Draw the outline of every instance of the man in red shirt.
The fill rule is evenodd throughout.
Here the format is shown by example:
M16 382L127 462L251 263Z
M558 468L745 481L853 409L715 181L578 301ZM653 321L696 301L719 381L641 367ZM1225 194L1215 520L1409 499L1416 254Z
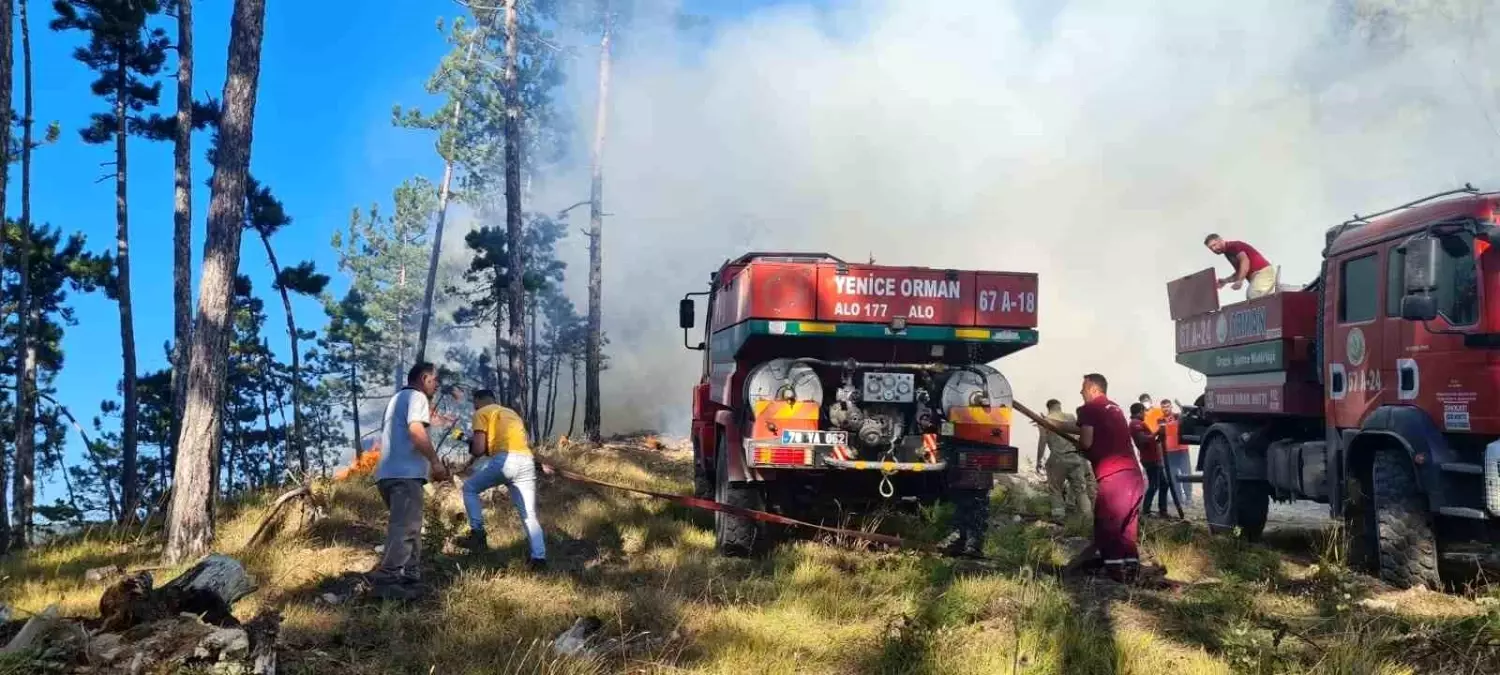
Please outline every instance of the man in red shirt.
M1130 433L1147 478L1147 484L1142 509L1142 515L1149 513L1153 497L1157 497L1159 514L1165 518L1167 514L1167 500L1168 496L1161 449L1156 436L1144 422L1147 407L1138 402L1131 405L1130 411L1131 417L1129 424Z
M1080 447L1092 464L1098 485L1094 521L1094 542L1109 576L1119 582L1134 579L1140 565L1137 540L1139 512L1144 485L1142 475L1137 465L1128 424L1120 407L1106 397L1108 382L1101 374L1092 373L1084 376L1080 393L1085 403L1077 410L1077 423L1051 422L1056 430L1078 435Z
M1217 280L1219 288L1230 285L1233 290L1239 290L1248 280L1247 299L1253 299L1274 293L1277 285L1277 270L1255 248L1243 242L1234 240L1225 240L1217 234L1209 234L1203 242L1213 253L1225 256L1232 266L1232 274Z

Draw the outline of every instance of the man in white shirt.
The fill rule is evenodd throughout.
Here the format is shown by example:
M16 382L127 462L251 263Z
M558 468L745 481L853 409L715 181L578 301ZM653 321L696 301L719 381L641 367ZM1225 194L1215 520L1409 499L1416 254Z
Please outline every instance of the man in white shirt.
M412 367L407 375L407 384L393 396L384 413L381 441L382 454L375 472L376 483L383 500L390 510L384 554L371 579L377 587L412 587L420 581L420 553L423 518L424 485L430 478L439 482L449 480L450 475L438 456L427 431L432 418L431 400L438 388L437 370L433 363L423 362Z

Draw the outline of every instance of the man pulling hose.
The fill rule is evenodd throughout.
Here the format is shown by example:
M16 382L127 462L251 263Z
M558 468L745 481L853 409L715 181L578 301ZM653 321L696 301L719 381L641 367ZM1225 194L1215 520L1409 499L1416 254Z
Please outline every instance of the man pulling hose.
M534 569L543 569L547 565L543 532L537 514L536 488L539 463L529 447L524 424L516 411L497 404L493 391L479 390L474 395L476 408L471 429L469 466L480 465L479 469L464 482L462 491L465 510L470 524L470 533L459 543L470 550L486 550L487 536L480 494L503 483L508 485L511 499L526 531L530 549L529 565Z
M1108 382L1102 374L1092 373L1084 376L1080 392L1085 404L1078 408L1077 421L1073 423L1052 420L1036 415L1018 404L1014 406L1040 425L1066 436L1076 436L1078 445L1092 464L1098 485L1095 506L1093 546L1097 549L1106 572L1113 580L1125 582L1134 580L1139 570L1138 525L1144 480L1135 458L1129 428L1122 409L1107 397Z

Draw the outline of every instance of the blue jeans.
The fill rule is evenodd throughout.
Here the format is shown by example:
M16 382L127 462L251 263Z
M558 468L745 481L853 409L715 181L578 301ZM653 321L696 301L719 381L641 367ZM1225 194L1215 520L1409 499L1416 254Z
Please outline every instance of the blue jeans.
M1165 462L1170 485L1179 503L1184 507L1192 506L1192 484L1182 482L1179 477L1191 474L1191 466L1189 452L1185 451L1165 453Z
M531 559L545 559L545 544L536 509L536 472L534 456L527 454L500 453L491 457L468 479L464 482L462 491L465 510L472 530L476 532L484 532L485 526L480 493L504 483L508 485L511 499L521 519L529 540Z

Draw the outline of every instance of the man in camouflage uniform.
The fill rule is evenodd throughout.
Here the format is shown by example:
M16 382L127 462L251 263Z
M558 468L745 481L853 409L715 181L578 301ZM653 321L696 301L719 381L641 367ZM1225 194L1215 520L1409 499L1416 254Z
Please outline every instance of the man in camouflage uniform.
M983 548L990 517L990 496L993 486L993 474L981 472L960 472L951 468L950 495L955 507L954 520L954 530L949 536L943 551L946 555L983 558Z
M1052 518L1062 520L1068 515L1067 507L1070 503L1076 513L1091 515L1097 486L1089 462L1078 448L1061 436L1049 430L1039 428L1037 454L1038 462L1045 467L1051 503ZM1058 422L1076 423L1076 416L1062 411L1061 403L1055 399L1047 401L1047 419Z

